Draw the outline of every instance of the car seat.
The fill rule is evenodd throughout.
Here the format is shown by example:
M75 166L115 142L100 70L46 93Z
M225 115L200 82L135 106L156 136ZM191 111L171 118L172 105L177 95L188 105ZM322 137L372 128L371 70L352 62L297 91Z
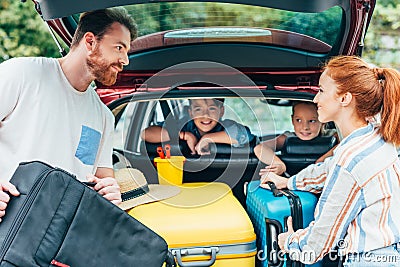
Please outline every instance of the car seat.
M285 163L287 171L286 171L289 175L293 175L297 173L309 165L315 162L319 157L323 155L336 145L337 141L335 136L320 136L310 140L302 140L297 137L288 137L285 142L285 143L281 152L280 159Z

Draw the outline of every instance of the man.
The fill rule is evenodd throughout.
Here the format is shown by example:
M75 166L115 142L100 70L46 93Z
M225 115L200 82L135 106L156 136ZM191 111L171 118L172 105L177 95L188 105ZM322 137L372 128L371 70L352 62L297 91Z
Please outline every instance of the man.
M107 85L115 84L118 72L129 63L127 54L130 48L130 43L137 35L136 25L123 8L111 8L86 13L82 15L67 56L57 59L36 57L11 59L0 64L0 220L5 214L5 210L10 199L9 195L18 196L19 192L9 181L20 162L39 160L73 173L80 180L86 180L97 184L93 187L96 191L115 204L119 204L121 200L120 192L112 167L112 137L114 121L113 115L101 101L90 85L95 80Z

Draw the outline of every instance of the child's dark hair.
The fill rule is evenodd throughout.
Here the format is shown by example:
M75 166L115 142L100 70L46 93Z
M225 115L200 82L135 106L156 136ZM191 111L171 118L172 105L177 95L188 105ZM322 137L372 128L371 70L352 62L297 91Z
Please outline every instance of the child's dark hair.
M218 107L222 107L224 104L224 100L226 99L222 98L211 98ZM189 99L189 104L191 107L192 103L192 99Z

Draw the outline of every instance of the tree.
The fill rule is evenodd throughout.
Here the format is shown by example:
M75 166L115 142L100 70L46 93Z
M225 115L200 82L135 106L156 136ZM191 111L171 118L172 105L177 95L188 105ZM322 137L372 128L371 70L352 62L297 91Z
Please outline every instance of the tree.
M365 40L365 51L362 55L369 61L379 66L386 67L392 67L400 69L400 14L398 10L400 10L400 0L382 0L377 3Z
M29 1L22 3L20 1L12 0L0 0L0 62L13 57L24 56L44 56L55 57L59 56L57 47L40 16L35 12L33 2Z

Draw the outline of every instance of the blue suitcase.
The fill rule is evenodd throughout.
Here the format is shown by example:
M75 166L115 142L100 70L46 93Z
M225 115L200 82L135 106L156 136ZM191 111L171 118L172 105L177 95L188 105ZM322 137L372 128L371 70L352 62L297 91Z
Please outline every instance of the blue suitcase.
M314 218L314 212L317 201L317 197L313 194L308 192L300 191L278 190L275 192L259 187L260 181L253 181L248 184L246 200L247 211L252 222L257 236L257 266L264 267L287 267L314 266L312 267L322 266L322 261L311 265L306 265L293 261L278 253L279 249L277 238L279 233L286 231L286 221L287 217L292 216L294 229L305 228ZM275 197L274 193L280 195Z

